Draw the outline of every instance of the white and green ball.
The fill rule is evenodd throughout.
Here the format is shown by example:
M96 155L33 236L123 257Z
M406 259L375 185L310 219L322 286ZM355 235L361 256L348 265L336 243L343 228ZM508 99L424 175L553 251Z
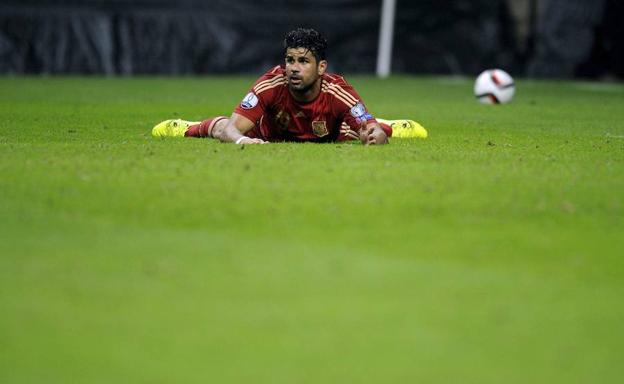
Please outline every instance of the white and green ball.
M515 92L515 87L513 78L506 72L500 69L489 69L482 72L476 79L474 87L474 94L479 101L484 104L502 104L511 102Z

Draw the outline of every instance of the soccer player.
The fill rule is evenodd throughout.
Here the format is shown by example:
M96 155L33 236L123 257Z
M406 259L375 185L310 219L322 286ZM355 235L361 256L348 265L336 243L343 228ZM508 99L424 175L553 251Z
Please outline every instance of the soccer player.
M152 135L156 137L213 137L225 142L240 144L261 144L277 141L310 142L330 142L360 139L363 144L387 144L389 136L427 138L427 131L413 120L398 120L390 121L374 118L368 111L360 97L350 84L341 76L328 73L326 56L327 40L316 30L299 28L287 33L284 42L285 63L270 70L260 77L229 118L222 116L210 118L200 122L190 122L179 119L163 121L153 128Z

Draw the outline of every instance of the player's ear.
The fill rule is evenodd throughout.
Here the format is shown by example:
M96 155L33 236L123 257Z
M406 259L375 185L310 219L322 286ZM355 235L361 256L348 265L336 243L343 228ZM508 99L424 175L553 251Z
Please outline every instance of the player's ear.
M327 61L325 60L320 60L318 64L318 71L319 75L323 75L325 72L327 68Z

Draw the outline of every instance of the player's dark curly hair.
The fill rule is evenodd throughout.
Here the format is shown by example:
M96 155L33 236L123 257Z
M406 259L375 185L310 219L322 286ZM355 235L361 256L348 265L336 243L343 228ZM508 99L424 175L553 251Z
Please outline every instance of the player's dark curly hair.
M327 42L326 38L322 36L319 32L313 29L298 28L287 33L284 40L284 48L285 52L289 48L304 48L309 50L315 57L318 63L321 60L326 60Z

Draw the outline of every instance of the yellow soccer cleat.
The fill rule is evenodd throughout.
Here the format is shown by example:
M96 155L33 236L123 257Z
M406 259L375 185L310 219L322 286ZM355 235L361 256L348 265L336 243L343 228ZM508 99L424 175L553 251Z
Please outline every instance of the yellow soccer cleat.
M381 123L389 125L393 129L392 136L394 138L427 138L428 134L427 130L423 126L416 122L412 120L390 120L376 119Z
M199 122L195 122L187 121L179 119L170 119L162 122L153 127L152 132L152 136L161 138L166 137L184 137L185 133L191 125L199 124Z

